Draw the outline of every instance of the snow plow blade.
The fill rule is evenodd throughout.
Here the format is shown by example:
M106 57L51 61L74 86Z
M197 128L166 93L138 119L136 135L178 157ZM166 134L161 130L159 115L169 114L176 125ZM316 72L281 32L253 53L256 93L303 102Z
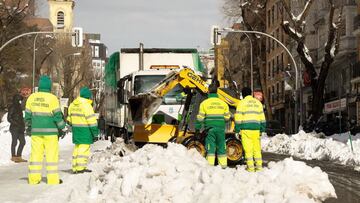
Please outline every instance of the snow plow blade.
M155 112L159 107L163 101L162 97L159 97L151 93L143 93L136 95L129 98L129 102L132 119L134 124L148 124L149 121Z

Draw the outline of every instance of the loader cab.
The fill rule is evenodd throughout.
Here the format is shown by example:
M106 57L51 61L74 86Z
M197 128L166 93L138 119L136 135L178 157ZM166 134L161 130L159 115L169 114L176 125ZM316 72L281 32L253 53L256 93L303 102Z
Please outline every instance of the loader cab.
M165 78L167 74L173 70L145 70L141 71L134 72L122 78L118 82L118 89L117 93L118 101L118 106L127 109L128 104L128 99L132 96L148 92L156 85ZM158 110L153 117L152 123L159 123L176 124L179 119L179 115L182 110L182 105L185 101L186 97L183 92L183 88L180 86L176 86L175 88L163 97L163 101L161 105ZM130 112L126 110L121 114L125 115L124 118L128 122L130 118Z

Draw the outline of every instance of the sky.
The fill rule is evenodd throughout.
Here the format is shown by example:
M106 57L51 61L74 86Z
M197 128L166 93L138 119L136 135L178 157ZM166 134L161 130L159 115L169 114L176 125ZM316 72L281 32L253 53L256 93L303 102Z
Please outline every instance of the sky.
M109 54L122 48L138 47L140 42L144 43L145 48L150 48L154 47L161 48L194 48L207 49L211 47L210 42L210 31L212 25L221 25L226 21L221 11L222 4L222 0L102 0L82 0L76 2L74 12L75 26L82 27L86 33L100 33L102 42L109 48ZM46 3L46 0L39 0L43 2L40 8L42 17L48 15Z

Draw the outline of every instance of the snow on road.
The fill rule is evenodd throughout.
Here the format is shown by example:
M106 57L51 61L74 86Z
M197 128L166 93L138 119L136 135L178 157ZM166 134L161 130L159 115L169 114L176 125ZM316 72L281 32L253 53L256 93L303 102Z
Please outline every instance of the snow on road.
M49 193L44 194L34 202L47 202L56 200L58 202L182 202L291 202L319 202L331 197L336 197L334 188L329 181L328 176L317 167L313 168L308 166L303 162L295 161L289 158L279 162L271 162L262 172L250 173L245 170L245 166L240 166L236 168L221 169L220 167L213 167L208 165L205 159L193 150L188 151L183 145L171 144L166 148L154 145L146 145L142 148L133 152L124 145L119 139L112 147L105 150L99 150L93 155L90 167L94 170L92 174L74 175L64 183L64 187L57 187Z
M262 141L263 150L269 152L284 154L294 156L302 159L309 160L315 159L316 160L326 160L345 165L354 166L355 170L359 170L360 166L360 134L351 137L353 141L352 143L354 152L351 151L351 147L348 134L344 134L331 136L324 139L320 134L312 133L306 133L303 131L298 132L300 133L291 136L283 134L279 134L273 137L263 136Z

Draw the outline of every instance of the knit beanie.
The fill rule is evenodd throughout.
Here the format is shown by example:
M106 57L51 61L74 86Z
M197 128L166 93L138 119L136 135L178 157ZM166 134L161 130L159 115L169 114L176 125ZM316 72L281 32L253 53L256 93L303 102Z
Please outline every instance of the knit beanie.
M44 75L42 75L39 80L38 88L40 92L51 92L52 81L51 80L49 77L50 76Z
M80 90L80 97L88 99L91 99L92 98L92 94L89 88L85 86L86 87L82 87Z

